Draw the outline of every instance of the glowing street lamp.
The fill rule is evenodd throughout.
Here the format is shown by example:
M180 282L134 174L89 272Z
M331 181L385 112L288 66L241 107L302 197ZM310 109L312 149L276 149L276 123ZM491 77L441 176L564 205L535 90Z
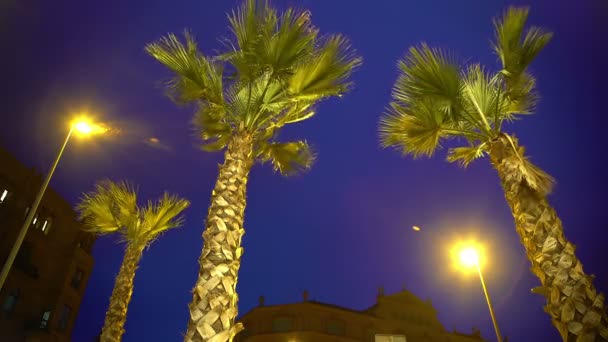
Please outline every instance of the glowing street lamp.
M502 338L500 333L495 315L487 289L480 266L482 255L480 247L473 244L466 244L468 245L461 246L456 249L458 260L460 265L466 269L475 268L479 276L487 303L498 342L502 342Z
M83 136L87 136L97 134L101 134L107 130L100 125L92 123L87 118L78 118L71 123L69 132L51 168L47 174L32 206L29 210L26 218L8 257L3 266L0 276L0 290L2 289L7 278L10 270L26 235L28 230L32 223L37 211L38 207L47 188L51 178L73 133Z

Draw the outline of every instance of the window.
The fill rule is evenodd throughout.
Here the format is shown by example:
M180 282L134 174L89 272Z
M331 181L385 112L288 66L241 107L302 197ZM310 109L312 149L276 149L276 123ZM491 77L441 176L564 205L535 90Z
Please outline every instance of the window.
M275 332L286 332L291 330L293 325L293 320L291 317L283 316L284 317L279 317L274 319L272 323L272 331Z
M344 335L345 333L345 329L344 324L340 322L335 320L332 320L328 322L327 327L327 331L329 334L338 335Z
M7 189L3 189L0 193L0 204L4 203L6 200L9 193Z
M26 274L33 278L38 278L39 276L37 267L33 264L33 246L30 242L24 241L15 259L14 265L20 270Z
M49 231L51 227L52 223L52 218L48 217L49 218L45 219L42 225L41 229L42 231L45 235L48 234Z
M375 336L375 342L405 342L407 341L405 336L403 335L394 335L382 334L378 334L376 335Z
M72 277L71 284L72 288L76 289L74 290L79 290L83 279L84 277L84 272L82 269L78 268L77 268Z
M2 306L2 310L7 317L10 316L13 312L15 308L19 295L19 291L17 288L8 294L4 301Z
M64 305L61 312L60 318L58 324L59 329L61 330L65 330L68 326L71 318L72 308L67 305L64 304Z
M40 329L47 329L48 327L49 322L52 310L48 310L43 313L42 318L40 322Z

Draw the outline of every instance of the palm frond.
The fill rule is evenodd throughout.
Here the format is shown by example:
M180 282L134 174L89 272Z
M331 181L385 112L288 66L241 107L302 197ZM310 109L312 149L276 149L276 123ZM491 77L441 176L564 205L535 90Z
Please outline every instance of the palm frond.
M176 76L166 84L168 94L172 99L178 103L188 103L197 100L203 100L220 107L224 106L223 93L222 68L217 64L211 61L200 53L193 37L188 31L185 31L185 44L180 41L174 34L169 34L156 42L146 45L145 49L150 55L173 71Z
M108 180L104 180L97 183L94 191L84 194L80 202L77 204L76 209L79 213L79 217L83 220L85 229L91 232L102 235L117 232L125 233L124 228L135 223L138 218L136 191L128 182L115 183Z
M491 120L498 122L500 117L502 98L502 91L497 82L497 79L490 76L481 65L476 64L468 66L462 77L462 94L464 111L468 120L475 124L475 126L480 127L487 133L491 132L492 128L490 124Z
M318 47L309 60L295 67L293 74L289 79L288 84L289 93L294 100L312 100L317 101L327 97L341 95L349 89L352 83L347 81L352 72L361 65L362 59L358 57L345 36L339 35L333 35L328 37L322 45Z
M460 166L465 168L473 161L484 156L488 152L487 148L488 144L484 142L480 144L466 147L459 147L448 149L447 162L458 162Z
M521 171L527 184L538 193L543 196L551 193L555 184L555 179L550 175L537 166L532 163L527 157L522 157L523 162L519 164Z
M144 246L148 244L162 232L181 225L183 221L178 215L190 205L188 201L166 193L158 202L148 202L147 206L143 208L137 207L137 194L133 186L126 182L115 183L107 179L97 183L94 191L85 194L77 206L77 210L84 221L84 229L100 235L115 233L120 233L122 240L128 243Z
M526 69L542 49L548 44L553 34L537 27L531 27L524 33L529 11L528 8L509 7L504 13L501 19L494 19L495 35L495 40L493 43L494 50L499 57L503 67L503 73L507 79L517 79Z
M434 107L430 99L425 100L420 100L412 104L408 107L401 106L396 103L392 103L391 108L381 117L379 128L381 143L384 147L395 147L401 150L404 155L412 154L415 158L423 155L430 156L440 147L440 140L444 135L442 132L442 126L445 116L440 110Z
M240 81L247 83L253 81L264 68L259 66L261 65L257 51L264 31L271 31L276 25L277 17L276 10L272 8L267 0L245 0L241 6L228 17L233 38L225 40L232 50L222 55L219 58L232 64Z
M283 143L273 142L261 141L256 150L258 159L262 162L270 162L273 166L274 170L285 176L294 175L306 171L311 168L316 158L315 154L308 143L304 141L287 142Z
M516 153L510 158L513 158L513 162L517 165L519 171L527 185L538 194L541 196L545 196L552 192L552 190L555 184L555 179L530 161L529 157L525 157L525 148L517 143L518 141L516 137L504 134L509 143L511 148Z
M400 74L393 89L393 99L403 104L407 104L415 102L422 98L430 98L436 103L437 108L451 115L454 107L458 104L461 86L459 69L454 57L447 51L436 48L430 48L427 44L423 43L418 47L410 47L408 54L397 64L400 70Z
M232 135L234 127L228 120L223 112L216 112L214 108L204 103L201 103L198 110L193 117L192 123L196 135L201 139L203 143L202 147L204 150L215 151L223 149Z
M282 13L275 27L269 25L267 29L263 31L262 37L257 45L256 55L258 56L260 64L267 66L271 69L271 74L274 79L284 79L292 74L294 67L300 64L312 54L317 36L317 32L312 26L310 19L310 12L288 9Z
M511 121L515 119L514 115L519 114L531 114L534 112L539 99L538 93L536 89L536 80L530 73L525 72L517 79L512 80L507 88L503 105L503 111L504 119Z
M148 244L165 231L181 226L184 222L183 217L180 216L185 209L190 206L190 202L177 196L165 193L161 199L155 202L149 201L145 207L141 209L141 213L142 221L141 225L142 229L138 236L142 243Z

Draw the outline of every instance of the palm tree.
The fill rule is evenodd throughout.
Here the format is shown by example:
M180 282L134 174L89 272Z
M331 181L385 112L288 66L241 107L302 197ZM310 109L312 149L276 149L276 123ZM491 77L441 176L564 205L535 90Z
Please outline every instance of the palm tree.
M119 233L126 246L123 261L119 272L116 278L100 339L104 342L111 342L120 341L124 331L128 305L132 295L135 272L141 258L143 250L161 234L173 228L179 227L183 221L179 215L191 204L186 200L166 193L156 202L149 201L144 207L137 207L137 195L133 187L126 183L114 183L107 180L98 183L93 191L84 195L77 208L86 230L101 235Z
M513 135L503 130L503 123L520 118L516 115L533 113L537 98L534 77L526 70L532 61L551 39L552 34L538 27L524 28L528 15L528 8L509 8L500 19L494 20L495 34L493 48L502 65L501 70L493 74L479 64L461 66L449 52L422 44L411 48L405 58L399 62L400 74L394 86L390 107L381 119L379 128L382 144L386 147L395 147L408 156L432 156L444 139L453 138L464 142L464 146L450 148L447 157L449 162L458 162L465 167L475 159L488 155L492 165L497 171L515 220L516 229L532 266L531 270L540 279L541 285L533 291L545 295L547 302L545 308L564 341L588 341L608 339L608 322L603 304L604 296L597 293L592 283L592 278L584 273L581 262L575 257L574 245L565 238L561 221L547 200L554 180L527 158L524 149Z
M146 46L146 51L174 73L173 79L167 84L168 94L178 104L195 104L197 111L193 121L197 136L203 141L202 149L206 151L225 150L225 159L220 168L207 216L198 280L193 290L193 298L189 307L190 317L185 341L228 341L244 327L234 323L237 312L237 295L235 290L240 260L243 250L241 246L248 175L255 161L271 163L276 171L284 175L291 175L310 168L316 156L306 141L278 142L277 135L283 126L311 118L315 113L315 105L321 100L334 96L340 96L351 87L348 79L352 72L361 62L343 35L319 36L318 31L311 23L309 11L289 9L280 14L265 1L246 0L239 8L228 16L232 36L224 40L228 51L212 58L200 52L191 34L186 31L184 44L172 34Z

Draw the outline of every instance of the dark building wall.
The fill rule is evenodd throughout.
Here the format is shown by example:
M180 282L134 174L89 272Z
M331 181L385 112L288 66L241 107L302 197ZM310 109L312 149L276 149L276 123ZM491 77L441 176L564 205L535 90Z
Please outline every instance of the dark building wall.
M46 192L38 209L35 223L30 228L7 280L0 294L0 335L3 341L69 341L72 328L94 262L90 252L96 237L83 231L71 206L49 187ZM5 197L0 202L0 263L3 265L23 223L28 209L33 202L42 182L42 176L19 162L5 150L0 149L0 198Z
M435 310L430 302L421 300L406 290L389 296L379 295L377 303L368 310L359 311L309 300L306 293L303 302L290 304L265 306L262 299L260 306L242 316L239 320L246 328L236 336L235 342L356 342L376 342L376 335L394 336L393 341L402 341L396 336L404 336L408 342L484 342L477 329L473 329L473 333L469 334L447 331L437 319Z

